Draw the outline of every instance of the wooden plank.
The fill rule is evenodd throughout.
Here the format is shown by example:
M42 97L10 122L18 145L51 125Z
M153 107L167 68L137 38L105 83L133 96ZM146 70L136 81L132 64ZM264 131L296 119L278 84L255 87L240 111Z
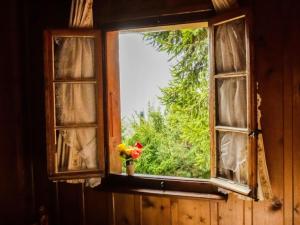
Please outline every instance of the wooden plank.
M232 190L233 191L241 194L247 196L251 193L251 189L247 186L243 185L241 185L230 180L227 180L223 178L210 178L211 182L219 187L221 187L228 190Z
M115 225L136 225L135 210L135 200L134 195L124 194L118 194L114 193L113 195L114 203L114 217L115 215L114 222L115 220Z
M247 73L246 71L242 71L240 72L224 73L220 73L215 75L214 78L216 79L223 78L227 79L225 78L236 78L243 77L247 77Z
M109 213L108 202L110 196L103 192L100 192L95 189L89 188L85 188L85 209L86 225L108 225L109 223L109 217L108 219Z
M282 210L279 205L277 207L275 203L272 203L272 201L265 201L265 202L258 203L260 202L253 202L253 225L271 225L269 224L276 225L282 225L284 224L283 219L283 214Z
M145 1L139 0L133 0L129 2L125 1L105 0L100 2L96 1L94 6L95 12L96 17L95 18L97 24L110 23L117 21L126 21L141 18L156 17L160 17L164 15L177 14L183 14L189 12L203 12L212 10L212 5L211 1L207 0L161 0L163 1L149 0Z
M109 138L109 167L110 173L121 173L122 169L121 161L117 149L116 150L117 145L121 143L121 122L120 99L120 92L119 69L119 44L118 40L119 36L118 32L107 32L106 35L106 97L107 119L107 123Z
M219 203L219 208L218 219L219 225L244 225L244 202L236 197L235 195L230 195L228 201L225 203Z
M155 190L153 189L143 189L129 188L125 187L123 188L119 188L107 187L110 189L107 189L115 192L122 193L137 194L145 196L166 197L174 197L186 199L191 199L217 201L226 201L226 196L224 195L218 194L220 195L214 194L199 193L191 192L170 191Z
M171 224L173 225L177 225L179 224L178 219L179 214L178 209L178 199L176 198L171 198L170 205L171 203Z
M253 210L253 201L244 201L244 225L252 225L253 212L252 208Z
M144 196L143 195L142 200L141 225L159 225L157 224L166 225L171 225L171 202L169 198L161 197L156 197Z
M76 129L89 128L97 128L98 126L97 124L93 123L76 123L72 124L67 124L58 126L54 126L54 130L61 130L74 129L78 128Z
M179 211L178 220L178 225L209 225L211 224L210 219L211 221L210 214L210 202L208 201L188 200L180 199L178 201L178 213Z
M283 25L286 31L284 37L284 52L283 56L284 70L284 82L283 84L284 94L284 133L284 196L283 211L284 209L284 225L294 225L293 218L294 214L293 205L293 198L294 192L293 181L294 177L293 164L293 132L298 132L293 130L293 87L293 75L292 70L298 65L290 62L293 57L293 53L297 51L295 48L297 45L299 40L294 38L294 30L295 22L292 17L296 15L296 13L298 17L298 12L294 11L295 6L291 4L293 1L287 0L282 4L283 10ZM300 25L298 22L298 26ZM300 50L298 47L298 51Z
M290 23L292 27L291 35L292 33L291 44L290 42L292 50L290 52L290 62L287 66L292 66L293 84L293 174L294 182L293 189L294 187L293 209L294 221L293 221L295 225L300 224L300 173L299 175L300 167L300 128L299 130L300 124L300 117L299 119L300 111L300 70L299 57L298 55L300 50L299 43L300 31L299 27L300 27L299 17L300 3L294 0L291 5L292 9L290 12L292 15Z
M210 202L210 217L211 225L219 225L219 203L217 202Z
M240 133L249 134L249 129L247 128L239 128L235 127L223 126L215 126L215 129L218 131L229 132L233 132Z
M274 0L272 3L265 1L255 5L254 15L255 53L255 71L259 85L259 92L262 98L261 110L262 112L262 132L264 140L267 162L273 194L277 200L282 201L283 197L283 161L284 157L283 146L283 126L284 122L283 117L283 43L285 32L282 21L282 1L278 0ZM253 225L283 225L283 209L277 204L272 204L272 202L253 202ZM275 29L277 32L273 33Z
M140 195L135 195L134 198L135 215L135 225L141 225L142 223L141 219L142 205L142 196Z
M97 84L97 80L89 80L91 79L83 80L84 79L81 80L77 79L76 81L75 79L73 80L69 79L71 80L65 80L62 79L58 80L54 80L53 83L56 84Z
M68 184L64 182L60 182L62 183L58 183L58 188L59 212L60 218L59 220L61 224L66 225L83 225L83 211L82 205L83 207L82 190L82 185L80 184Z

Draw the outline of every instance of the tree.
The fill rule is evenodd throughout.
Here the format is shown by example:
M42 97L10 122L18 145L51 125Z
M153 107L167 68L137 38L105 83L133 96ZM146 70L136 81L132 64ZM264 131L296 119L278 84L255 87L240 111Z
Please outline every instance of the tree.
M147 118L136 117L131 123L133 131L133 135L125 137L125 142L132 145L135 140L141 141L145 146L143 156L136 164L136 171L140 173L177 176L205 178L209 177L209 141L208 108L208 49L207 30L203 28L199 29L185 29L173 31L154 32L144 33L144 40L153 46L159 51L163 51L169 53L170 59L175 63L171 70L171 76L172 78L167 87L161 89L162 95L160 99L165 108L165 112L161 112L149 106Z

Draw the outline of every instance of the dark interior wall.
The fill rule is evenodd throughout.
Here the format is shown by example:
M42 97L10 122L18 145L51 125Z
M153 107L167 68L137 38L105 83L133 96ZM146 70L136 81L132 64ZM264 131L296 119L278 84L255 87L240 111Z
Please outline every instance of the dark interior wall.
M32 164L32 176L34 188L33 202L34 206L33 216L36 222L40 219L41 215L40 210L44 209L42 214L48 215L51 224L60 224L57 220L56 194L55 189L56 185L49 181L47 177L45 144L46 140L45 131L44 97L43 42L43 30L50 28L66 28L68 24L68 18L71 2L70 0L63 1L59 0L36 0L30 1L24 0L24 13L26 36L26 61L27 65L26 72L26 78L24 78L24 89L22 93L24 101L25 129L24 134L26 141L26 151L31 154Z
M42 1L10 0L2 3L1 22L1 57L0 61L1 67L0 98L0 175L1 182L0 187L0 224L7 225L37 224L39 217L39 208L43 205L51 205L53 196L50 194L52 186L48 182L46 172L44 117L43 67L43 29L50 27L66 27L66 15L68 15L70 1Z
M32 224L32 220L31 216L33 212L32 191L30 168L30 157L24 145L24 141L23 130L24 126L23 105L22 93L24 88L23 81L25 77L26 65L24 62L25 54L25 31L23 13L23 5L22 1L10 0L1 3L2 12L1 13L2 18L0 23L1 31L1 42L0 46L1 51L0 66L1 70L0 93L0 187L0 224Z

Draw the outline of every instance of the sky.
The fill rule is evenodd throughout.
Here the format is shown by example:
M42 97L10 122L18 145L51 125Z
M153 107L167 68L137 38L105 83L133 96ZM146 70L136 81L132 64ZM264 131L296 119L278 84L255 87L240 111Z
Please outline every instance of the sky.
M120 75L121 97L121 114L122 118L132 118L135 112L139 113L142 111L147 114L147 107L149 102L155 107L162 107L157 97L161 95L160 88L167 86L169 81L171 78L170 72L171 62L167 62L169 57L167 53L157 51L153 46L144 41L141 33L121 33L119 36L119 55Z

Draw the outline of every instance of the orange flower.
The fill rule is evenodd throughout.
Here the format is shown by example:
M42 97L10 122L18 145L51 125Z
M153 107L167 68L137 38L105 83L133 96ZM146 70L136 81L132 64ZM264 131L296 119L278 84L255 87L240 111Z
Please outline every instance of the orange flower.
M136 150L132 150L131 152L131 156L133 159L137 159L140 155L140 153Z

